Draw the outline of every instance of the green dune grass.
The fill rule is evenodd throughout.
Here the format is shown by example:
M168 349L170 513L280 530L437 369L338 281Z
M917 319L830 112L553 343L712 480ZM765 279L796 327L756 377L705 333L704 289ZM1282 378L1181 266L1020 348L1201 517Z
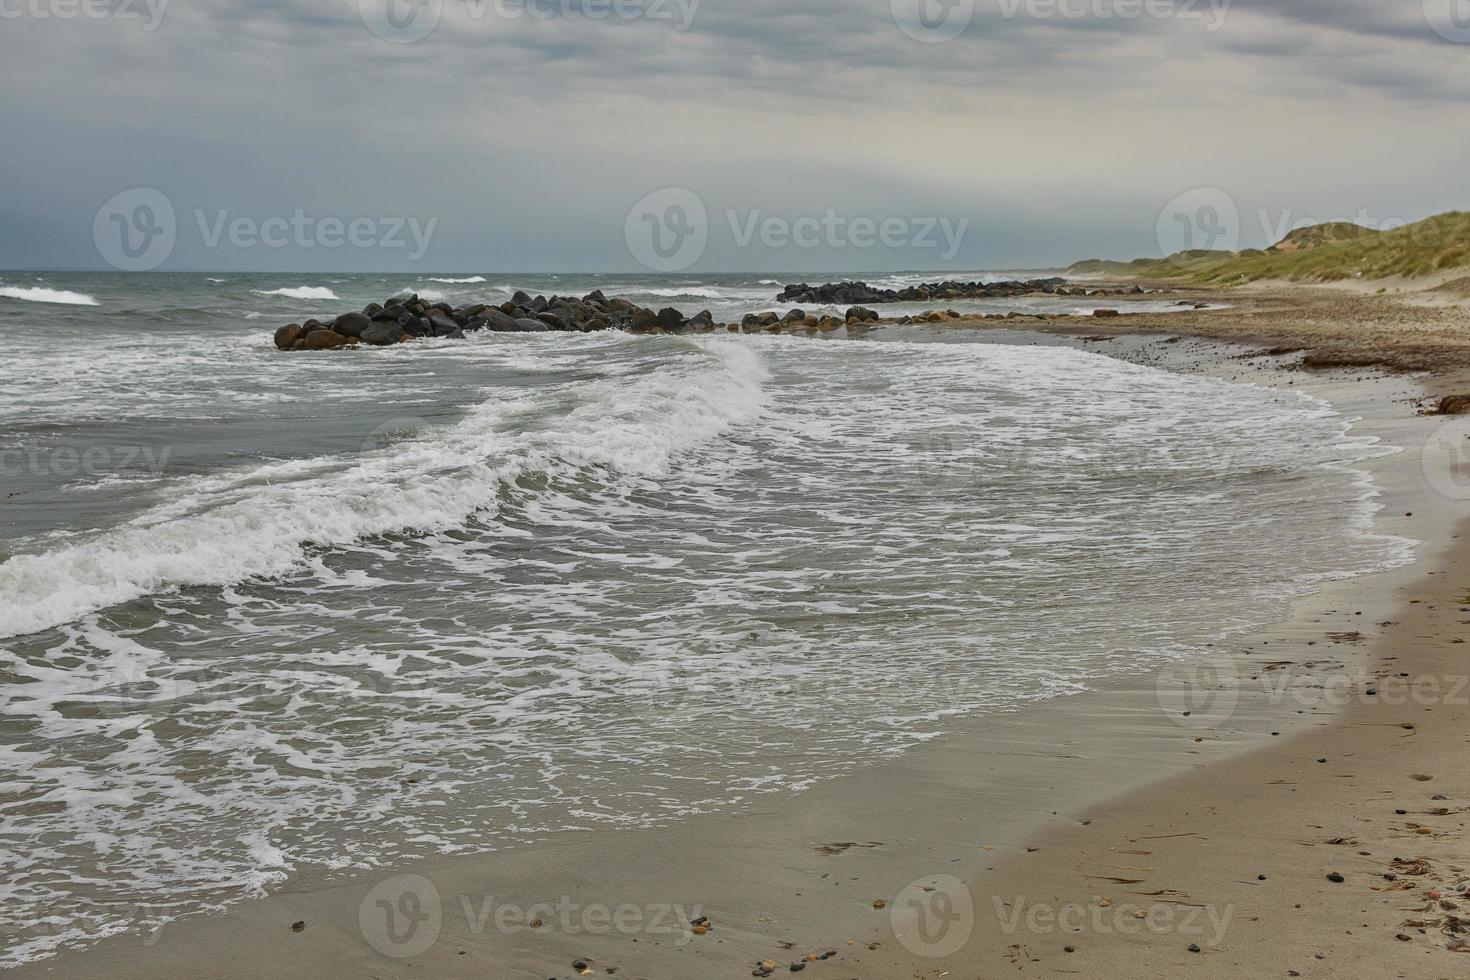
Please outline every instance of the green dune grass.
M1226 285L1266 279L1326 282L1350 279L1417 278L1470 267L1470 212L1449 212L1389 231L1381 232L1343 221L1296 230L1268 250L1180 252L1163 259L1139 259L1128 263L1094 259L1076 263L1066 271L1075 274L1102 274L1147 278L1183 279L1195 282Z

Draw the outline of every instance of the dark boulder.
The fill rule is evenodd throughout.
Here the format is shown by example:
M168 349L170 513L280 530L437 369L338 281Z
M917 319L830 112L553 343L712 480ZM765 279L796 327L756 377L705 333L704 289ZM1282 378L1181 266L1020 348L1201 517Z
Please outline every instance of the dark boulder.
M421 317L407 316L399 325L402 334L412 337L426 337L433 336L434 331L432 323L427 318Z
M472 329L487 329L494 332L508 332L517 330L515 319L497 308L488 308L471 319L468 326Z
M460 330L460 324L438 309L434 309L426 318L430 326L431 336L445 337L458 333L463 336Z
M336 318L332 323L332 327L337 333L352 337L360 337L362 333L372 322L371 318L366 314L353 312L344 314Z
M278 329L274 336L274 342L278 349L286 350L291 348L297 341L302 339L304 335L303 326L296 324L291 324Z
M398 343L405 334L403 329L395 322L376 320L361 334L361 340L372 345L382 346Z
M319 329L308 334L305 338L302 349L307 350L327 350L346 346L352 342L352 338L328 329Z

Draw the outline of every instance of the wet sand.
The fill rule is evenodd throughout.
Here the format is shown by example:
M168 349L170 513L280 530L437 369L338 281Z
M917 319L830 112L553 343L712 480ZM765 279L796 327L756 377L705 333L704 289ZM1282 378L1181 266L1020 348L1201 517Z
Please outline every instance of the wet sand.
M1458 528L1470 477L1452 472L1470 424L1416 415L1424 391L1413 379L1353 371L1308 374L1290 369L1293 354L1251 358L1241 345L1126 334L1105 341L1050 334L1014 334L957 323L933 339L1081 344L1111 356L1260 383L1290 385L1331 399L1365 431L1406 450L1369 464L1383 493L1378 530L1426 541L1414 565L1325 586L1269 631L1235 638L1207 663L1112 681L1101 689L1007 715L963 719L947 737L793 796L766 797L744 811L698 817L672 827L570 834L485 856L424 862L236 906L225 915L176 921L151 936L121 936L14 971L18 976L231 977L742 977L764 962L816 976L886 978L1067 974L1083 976L1464 976L1469 965L1453 929L1469 867L1461 806L1470 806L1465 760L1470 694L1464 684L1470 617L1470 540ZM1451 391L1460 378L1441 374L1429 383Z

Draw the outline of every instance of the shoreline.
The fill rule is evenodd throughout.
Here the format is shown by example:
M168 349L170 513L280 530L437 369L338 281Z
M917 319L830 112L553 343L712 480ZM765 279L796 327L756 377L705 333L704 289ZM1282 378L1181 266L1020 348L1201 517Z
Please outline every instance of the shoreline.
M1296 758L1307 739L1333 739L1321 757L1343 756L1361 713L1386 706L1356 703L1330 713L1321 703L1283 711L1267 690L1244 685L1234 714L1213 729L1166 718L1153 675L1118 678L1098 691L1032 706L1011 715L963 719L946 738L790 797L757 800L747 812L694 818L670 828L579 833L505 852L429 862L235 906L224 915L179 920L152 937L119 937L18 968L17 975L250 975L309 969L324 976L573 976L575 963L626 977L745 976L765 957L785 971L801 955L837 954L809 968L836 976L893 977L993 972L1012 964L1086 974L1137 967L1142 947L1165 965L1286 975L1280 951L1242 961L1229 955L1253 916L1287 915L1288 907L1256 910L1245 896L1213 897L1210 859L1171 841L1172 828L1197 820L1192 801L1208 800L1221 813L1268 769ZM1231 641L1279 662L1326 664L1325 646L1344 664L1399 634L1362 623L1394 622L1427 634L1452 624L1422 622L1408 595L1450 578L1434 574L1470 564L1463 546L1438 555L1432 542L1450 543L1454 501L1428 493L1415 451L1424 437L1397 440L1406 453L1370 462L1386 504L1374 529L1430 541L1411 566L1339 582L1294 603L1288 624ZM1164 353L1182 371L1193 360L1222 376L1245 371L1327 397L1345 413L1387 433L1413 436L1445 422L1414 417L1413 381L1292 373L1281 355L1253 367L1237 345L1176 344ZM1189 954L1182 925L1160 933L1084 930L1074 940L1008 911L1041 903L1055 911L1116 909L1159 887L1148 908L1215 908L1225 936ZM1121 320L1073 320L1061 331L1017 334L1131 359L1152 357L1158 334L1183 335L1173 314L1148 337ZM1271 855L1267 881L1294 879L1302 906L1364 894L1357 875L1339 886L1294 870L1305 846L1289 840ZM1418 640L1398 650L1398 666L1446 677L1452 662ZM1437 973L1398 973L1407 976L1451 975L1455 954L1373 933L1371 949L1409 947L1435 957ZM1448 706L1432 719L1415 707L1415 746L1427 744L1465 711ZM1087 870L1109 877L1101 852L1114 870L1175 862L1171 879L1129 870L1137 884L1099 883ZM599 935L587 927L585 913L597 907L639 924ZM1452 768L1423 763L1432 791L1463 799ZM1307 977L1357 968L1336 955L1291 966ZM968 899L973 936L952 952L955 902ZM1318 778L1313 812L1328 824L1338 784ZM1337 906L1323 932L1339 946L1349 917ZM584 916L567 929L556 906L565 895ZM1119 845L1143 823L1162 843ZM973 321L955 321L927 333L978 332ZM1103 326L1118 333L1109 343L1074 336ZM1271 844L1252 834L1246 840L1262 865ZM435 936L422 951L428 911L437 906ZM512 908L522 911L520 928L509 928L496 917ZM714 929L694 936L688 921L708 915ZM1355 825L1323 838L1369 838ZM1301 944L1303 929L1264 942ZM1155 853L1125 858L1100 846ZM1230 793L1221 795L1219 773L1231 773ZM1360 632L1363 642L1326 638ZM989 333L1002 338L1013 321Z

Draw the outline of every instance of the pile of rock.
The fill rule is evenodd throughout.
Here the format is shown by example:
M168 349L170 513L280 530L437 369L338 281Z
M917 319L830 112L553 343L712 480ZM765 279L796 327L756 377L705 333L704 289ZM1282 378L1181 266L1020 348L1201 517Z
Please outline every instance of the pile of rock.
M708 310L687 318L674 308L654 311L620 298L609 299L597 290L581 298L535 296L519 291L508 302L495 306L479 303L456 308L445 302L431 303L415 295L391 297L382 304L372 303L359 312L345 313L329 321L311 320L281 328L275 335L276 347L285 350L316 350L365 344L383 346L429 337L459 339L474 331L514 332L627 330L633 332L664 332L707 331L717 327Z
M803 284L788 285L776 299L780 302L830 304L890 303L907 301L922 302L937 300L1003 298L1035 294L1068 296L1083 295L1128 295L1144 293L1142 287L1137 285L1116 289L1091 289L1069 285L1062 277L985 283L949 281L916 285L899 290L877 288L860 281L851 281L814 286Z
M852 304L951 299L1004 297L1051 291L1065 284L1064 279L1043 279L1039 280L989 283L975 282L948 282L921 284L898 290L873 287L862 281L850 281L813 286L804 283L787 286L777 298L779 302L834 304Z
M275 332L274 343L281 350L321 350L366 345L385 346L427 337L461 339L471 332L537 332L550 331L589 332L615 329L635 333L673 333L747 330L779 332L788 329L826 330L878 321L876 312L855 306L845 318L810 316L796 309L782 317L773 312L747 315L741 325L717 323L707 309L688 318L673 307L655 311L617 297L609 299L597 290L581 298L535 296L519 291L501 305L474 304L456 308L445 302L429 303L416 295L398 296L325 321L314 319L288 325Z
M789 310L784 316L773 311L748 314L743 318L740 329L747 333L764 331L773 333L801 329L811 332L819 331L833 331L843 327L858 328L877 323L880 318L876 312L860 307L854 307L848 310L844 318L827 315L817 316L798 309Z

